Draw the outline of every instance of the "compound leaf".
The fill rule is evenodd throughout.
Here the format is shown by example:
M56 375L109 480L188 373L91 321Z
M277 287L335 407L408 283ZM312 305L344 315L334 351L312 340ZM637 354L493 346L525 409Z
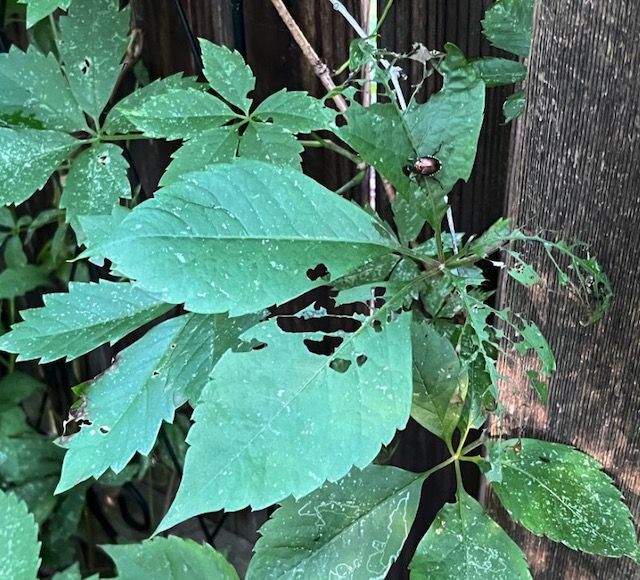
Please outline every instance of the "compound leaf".
M14 95L15 103L24 115L34 117L48 129L72 132L87 128L85 118L72 93L68 83L61 73L59 65L53 54L44 55L31 45L24 53L14 45L8 53L0 54L0 102L6 103L10 95Z
M246 96L255 88L255 79L252 71L239 53L201 38L199 39L204 69L204 74L212 88L228 102L240 108L244 113L248 113L252 100Z
M489 445L491 464L500 463L503 480L492 484L497 496L512 517L536 535L543 535L554 541L561 542L573 549L609 557L627 556L637 559L640 555L635 531L630 512L622 501L622 496L596 460L566 445L532 439L515 439Z
M158 530L164 530L197 514L221 509L236 510L250 505L258 509L290 496L301 497L322 485L326 480L334 481L344 476L354 464L362 469L373 460L383 444L389 442L397 429L403 428L408 419L411 399L410 324L408 313L380 328L365 321L355 333L347 334L341 331L328 336L321 333L285 333L274 320L258 325L242 336L254 348L246 352L228 351L217 365L193 415L195 423L188 436L189 449L186 456L183 479L175 500ZM309 348L325 339L339 346L331 356L315 354Z
M60 17L61 40L59 46L67 79L77 102L94 120L98 120L110 97L122 67L121 61L128 44L129 9L118 10L118 3L112 0L74 0L66 17Z
M166 538L158 537L137 544L121 545L104 545L100 547L115 561L118 573L117 580L137 580L143 577L156 578L166 580L192 580L196 578L211 578L217 580L240 580L233 567L226 561L222 555L207 544L199 544L192 540L171 536Z
M64 357L68 360L76 358L107 342L113 343L142 325L170 310L171 306L163 303L131 284L102 281L100 284L88 283L69 283L69 293L47 294L44 298L46 307L22 311L23 322L13 325L12 330L0 338L0 349L19 354L18 360L40 359L43 364Z
M137 280L137 285L170 303L185 303L187 310L203 313L228 312L233 316L256 311L276 303L282 303L326 282L327 276L316 276L312 273L321 264L333 279L342 276L368 260L391 252L398 244L394 237L363 210L339 197L293 168L272 166L259 161L238 159L230 164L215 164L198 173L192 173L160 190L155 198L139 205L124 219L110 241L101 246L89 249L85 255L108 256L118 272ZM130 251L134 245L146 259Z
M0 127L0 204L7 205L12 203L17 204L21 203L31 196L35 191L43 187L52 173L59 165L65 159L76 149L80 142L65 133L27 128L12 128Z
M49 286L51 283L45 269L41 266L28 264L21 267L10 267L6 268L0 272L0 299L9 299L24 295L26 293L39 287Z
M116 145L107 143L100 143L84 151L74 160L66 181L60 207L67 209L66 220L76 225L78 215L110 215L120 198L131 198L131 187L127 176L128 164L122 155L122 149Z
M348 577L354 580L383 579L396 559L408 534L416 514L423 481L421 475L386 466L370 465L361 471L356 468L336 483L328 483L300 500L287 499L260 531L262 538L258 540L247 574L247 579L266 580L281 578L297 578Z
M411 579L448 580L526 580L532 578L523 553L498 524L491 519L477 501L461 490L456 503L445 505L438 513L427 533L422 539L410 564Z
M327 128L333 119L335 113L323 105L322 101L314 98L303 92L294 92L283 89L267 97L257 108L251 117L265 121L270 120L275 124L293 133L301 132L306 133L315 130Z
M238 335L248 326L248 319L237 321L221 315L208 316L189 314L161 322L139 340L121 352L110 369L102 374L83 391L82 426L78 433L61 439L61 445L67 448L57 492L62 492L92 476L97 478L110 468L117 473L123 469L136 452L148 455L152 448L163 420L171 423L176 408L190 398L195 405L213 367L224 351L236 344Z
M0 574L3 578L22 579L36 579L40 564L40 543L38 539L38 527L32 515L28 512L26 504L20 500L13 494L0 490L0 520L3 524L0 528L0 542L3 548L0 552Z

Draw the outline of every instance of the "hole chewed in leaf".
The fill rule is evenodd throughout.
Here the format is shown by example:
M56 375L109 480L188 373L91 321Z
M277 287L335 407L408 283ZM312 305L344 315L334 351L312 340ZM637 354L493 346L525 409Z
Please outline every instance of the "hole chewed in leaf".
M316 280L320 279L328 281L330 278L330 274L327 268L324 264L320 263L316 267L312 269L308 269L306 273L307 277L312 281L316 281Z
M361 354L357 356L356 361L358 367L362 367L366 362L368 359L367 355Z
M341 358L335 358L329 363L330 368L339 373L344 373L348 370L351 365L351 361Z
M267 347L267 343L260 341L256 339L251 339L250 341L246 341L240 340L238 342L231 350L238 353L254 351L260 350Z
M304 339L304 343L310 353L321 355L332 355L342 343L344 339L341 337L326 335L319 341L308 339Z
M85 58L81 64L80 63L80 68L82 75L87 74L88 71L91 66L91 63L88 58Z

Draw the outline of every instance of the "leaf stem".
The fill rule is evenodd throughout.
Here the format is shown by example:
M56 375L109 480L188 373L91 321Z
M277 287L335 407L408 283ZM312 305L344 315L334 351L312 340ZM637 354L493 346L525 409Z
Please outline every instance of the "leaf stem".
M306 147L322 147L338 153L351 161L357 165L361 164L363 161L359 156L351 152L332 141L327 139L324 139L312 131L311 135L314 140L308 141L300 141L301 144Z

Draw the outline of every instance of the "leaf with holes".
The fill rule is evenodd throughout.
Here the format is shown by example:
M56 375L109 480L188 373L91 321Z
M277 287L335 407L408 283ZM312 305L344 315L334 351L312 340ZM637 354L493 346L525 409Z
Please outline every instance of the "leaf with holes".
M274 124L293 133L307 133L311 131L328 128L336 113L323 105L322 101L310 96L306 92L290 91L283 89L266 98L256 109L252 115L253 118L265 121L271 120Z
M430 528L420 542L410 564L410 579L449 580L528 580L532 578L523 553L499 525L490 518L479 503L463 491L459 489L456 503L446 504L438 513Z
M636 535L630 512L621 500L622 496L596 460L566 445L531 439L514 439L506 441L487 444L491 464L500 463L502 478L501 483L493 482L493 487L502 504L514 519L536 535L543 535L554 541L562 543L573 549L609 557L628 556L637 560L640 556Z
M336 483L328 483L300 500L287 499L260 531L261 537L255 547L255 556L251 560L246 579L265 580L288 577L313 578L348 576L351 580L384 578L390 567L397 558L411 527L417 511L423 481L422 474L411 473L393 467L370 465L361 471L355 468Z
M343 276L369 260L392 252L399 247L392 234L360 208L337 196L297 170L250 160L238 159L230 164L215 164L198 173L192 173L160 190L153 199L140 204L123 220L109 242L89 249L84 255L108 256L119 273L136 280L136 284L167 302L177 304L184 302L188 310L203 313L229 312L233 316L256 311L271 305L285 302L308 290L327 283L327 279ZM315 275L319 267L326 275ZM131 253L131 247L137 247L138 253Z
M67 448L57 493L64 491L92 476L98 479L109 467L118 474L137 452L148 456L156 440L162 421L172 422L175 409L189 399L195 405L213 367L227 349L235 346L240 333L258 320L248 317L239 320L220 315L206 316L189 314L162 322L136 342L119 353L112 367L102 374L83 391L82 424L80 431L60 440L61 445Z
M303 148L291 132L276 125L264 123L252 123L247 126L240 142L239 153L241 157L264 161L274 165L290 166L301 171L301 155Z
M0 103L17 107L25 117L31 116L41 122L45 128L69 132L79 131L87 128L85 118L72 93L68 83L62 74L58 62L53 54L44 55L31 45L25 53L13 45L8 53L0 54Z
M224 102L214 96L194 88L176 89L147 97L140 102L136 101L134 105L126 108L123 106L119 111L135 128L142 131L149 137L162 138L170 140L190 138L209 130L222 126L232 119L237 116Z
M188 140L176 151L172 155L172 161L161 178L160 183L164 187L180 180L184 174L203 170L208 165L216 163L230 163L236 155L240 138L237 129L230 127L220 127L199 134Z
M113 344L137 328L170 310L171 306L161 302L131 284L103 281L99 284L70 283L69 292L44 295L45 307L22 311L23 322L13 325L12 330L0 338L0 349L19 354L18 360L28 360L40 358L43 364L64 357L68 360L76 358L108 342Z
M64 71L76 100L84 110L97 122L110 97L122 68L121 62L128 43L129 21L129 8L118 11L118 3L113 0L73 0L67 16L60 18L60 36L59 49L64 65Z
M195 515L220 509L237 510L250 505L258 510L290 495L301 497L322 485L326 480L334 481L344 476L354 465L364 469L381 449L408 420L411 398L410 317L404 313L397 320L381 325L379 321L364 320L353 334L340 331L332 334L283 332L274 319L244 333L243 339L254 348L245 352L228 351L217 365L193 415L195 423L188 436L189 449L186 458L183 479L174 502L158 530L164 530ZM315 354L312 349L335 346L332 355Z
M0 520L3 524L0 528L0 542L4 549L0 551L0 570L4 578L21 579L27 579L36 578L40 564L40 543L38 539L38 527L32 514L28 512L26 505L13 494L0 490Z
M60 207L66 208L66 220L77 228L77 217L81 215L111 214L114 208L119 204L119 198L131 198L131 187L127 176L128 164L122 155L122 149L114 144L100 143L84 151L74 160L69 173L67 177Z
M39 130L28 128L10 128L0 127L0 204L7 205L12 203L17 204L21 203L31 196L35 191L41 189L55 169L80 145L80 141L62 132Z
M252 70L245 62L241 54L226 47L214 44L207 40L199 39L204 69L204 74L212 88L229 103L236 106L248 115L252 100L246 96L255 88L255 80Z
M196 578L209 578L217 580L238 580L239 578L233 567L225 560L223 556L207 544L199 544L192 540L171 536L166 538L162 537L157 537L138 544L118 545L102 545L101 547L115 562L119 574L115 579L124 580L130 580L143 577L167 580L192 580Z
M413 402L411 415L417 422L443 440L450 441L461 415L468 387L468 374L462 371L459 359L455 350L447 338L437 331L435 327L425 321L414 321L412 325L413 375Z
M124 133L132 132L136 130L136 125L127 119L126 112L141 107L144 102L151 97L170 93L174 91L181 91L189 89L201 89L207 85L197 83L197 79L190 77L183 77L182 73L178 73L162 79L158 79L143 87L136 90L132 93L116 103L110 110L103 125L103 129L107 134Z

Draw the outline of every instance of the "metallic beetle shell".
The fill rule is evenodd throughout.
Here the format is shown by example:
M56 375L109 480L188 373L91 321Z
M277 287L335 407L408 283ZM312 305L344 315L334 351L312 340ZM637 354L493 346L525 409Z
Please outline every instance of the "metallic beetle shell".
M441 162L437 158L430 156L426 156L416 160L414 163L413 168L416 173L423 176L428 176L436 174L441 168Z

